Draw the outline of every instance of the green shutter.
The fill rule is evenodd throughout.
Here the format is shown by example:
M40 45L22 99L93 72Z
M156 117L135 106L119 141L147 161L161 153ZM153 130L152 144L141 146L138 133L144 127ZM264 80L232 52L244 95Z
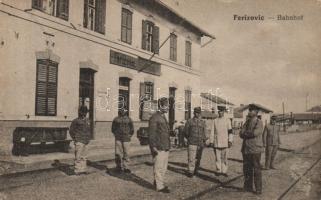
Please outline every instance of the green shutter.
M96 0L96 8L95 25L95 31L100 33L105 34L105 27L106 9L106 0Z
M142 23L142 49L146 50L146 43L147 37L146 33L147 27L147 21L143 20Z
M88 26L88 0L84 0L84 18L83 25L86 29Z
M60 19L68 20L69 14L69 0L57 0L57 17L62 18Z
M158 26L154 26L153 29L153 42L152 46L153 44L152 48L153 47L152 51L156 54L159 54L159 28Z

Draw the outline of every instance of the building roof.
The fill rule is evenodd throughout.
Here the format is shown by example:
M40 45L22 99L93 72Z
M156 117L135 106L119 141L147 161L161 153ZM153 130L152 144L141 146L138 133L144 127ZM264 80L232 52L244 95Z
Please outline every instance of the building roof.
M319 106L315 106L313 107L306 111L309 112L321 112L321 105L317 105Z
M321 113L314 113L307 112L303 113L293 113L291 114L287 113L283 115L284 114L276 114L272 116L276 116L276 120L279 121L288 120L292 119L296 121L302 121L317 120L321 120Z
M239 107L234 109L234 113L235 111L242 112L247 109L249 109L250 106L252 106L256 107L260 110L264 112L269 113L273 112L273 111L259 104L253 103L250 104L242 106Z
M156 13L175 24L178 25L182 26L197 34L201 36L206 36L215 39L215 36L209 33L193 23L192 22L181 15L173 9L160 0L128 0L129 2L131 1L148 8L152 9L152 11Z
M208 93L201 93L201 97L202 97L213 102L217 104L224 104L233 106L234 104L218 96Z

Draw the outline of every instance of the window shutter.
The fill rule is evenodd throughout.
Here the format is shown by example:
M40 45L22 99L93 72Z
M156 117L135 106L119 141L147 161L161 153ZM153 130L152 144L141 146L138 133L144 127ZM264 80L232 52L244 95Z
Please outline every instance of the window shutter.
M95 31L99 32L100 33L105 34L105 25L106 9L106 0L96 0L96 10L95 27Z
M127 16L127 41L130 45L132 41L132 12L128 11Z
M154 26L153 29L153 51L155 54L159 54L159 28L158 26Z
M84 0L84 18L83 25L86 29L88 26L88 0Z
M32 8L39 9L39 10L43 10L43 0L32 0Z
M146 36L147 32L146 34L147 28L147 21L143 20L142 23L142 49L146 50L146 46L147 34Z
M146 83L142 82L140 84L140 90L139 105L139 118L142 119L143 109L144 104L145 88L145 84Z
M57 0L57 17L67 20L68 20L69 14L69 0Z

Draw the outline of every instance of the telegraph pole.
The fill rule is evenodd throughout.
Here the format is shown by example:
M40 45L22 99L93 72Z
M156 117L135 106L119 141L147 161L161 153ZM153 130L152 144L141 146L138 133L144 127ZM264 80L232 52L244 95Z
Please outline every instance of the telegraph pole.
M283 121L282 119L283 124L283 128L284 132L286 131L285 126L285 111L284 102L282 102L283 116Z

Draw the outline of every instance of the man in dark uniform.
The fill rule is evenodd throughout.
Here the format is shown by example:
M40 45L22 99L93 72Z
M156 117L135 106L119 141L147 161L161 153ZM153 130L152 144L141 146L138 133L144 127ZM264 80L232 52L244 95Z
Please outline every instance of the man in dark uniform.
M75 147L75 169L74 171L76 175L85 174L87 173L87 155L88 151L87 146L89 143L91 136L91 131L89 119L86 117L88 110L86 106L80 106L78 112L78 118L74 119L71 124L69 132L72 139L73 139Z
M240 132L240 136L243 140L242 149L243 162L244 184L244 191L254 192L256 194L262 194L262 176L260 163L261 155L263 151L263 142L262 138L263 130L263 125L262 121L257 118L257 113L258 115L259 108L252 104L250 104L248 118ZM253 182L255 186L255 191L253 188Z
M158 192L169 193L170 191L168 187L164 185L164 180L167 168L168 163L168 159L170 147L170 129L169 124L165 116L168 111L168 99L164 97L158 100L158 111L152 115L149 121L149 142L150 148L154 163L153 172L154 170L154 184Z
M267 124L264 129L263 136L263 143L265 147L265 168L263 168L267 170L270 169L275 169L274 165L273 163L279 147L280 143L280 137L279 133L280 131L280 127L275 124L275 121L276 117L274 116L272 116L270 122L270 124Z
M131 172L129 168L128 169L129 161L129 155L130 142L131 138L134 133L134 128L133 123L130 117L127 116L127 110L123 109L122 108L119 112L119 116L114 119L112 123L112 133L114 134L115 138L115 159L117 171L120 172L130 173Z
M194 117L186 122L185 128L184 132L188 142L188 177L192 177L196 174L201 162L202 152L207 140L206 133L206 128L205 121L201 119L201 108L199 107L195 107L194 110Z

